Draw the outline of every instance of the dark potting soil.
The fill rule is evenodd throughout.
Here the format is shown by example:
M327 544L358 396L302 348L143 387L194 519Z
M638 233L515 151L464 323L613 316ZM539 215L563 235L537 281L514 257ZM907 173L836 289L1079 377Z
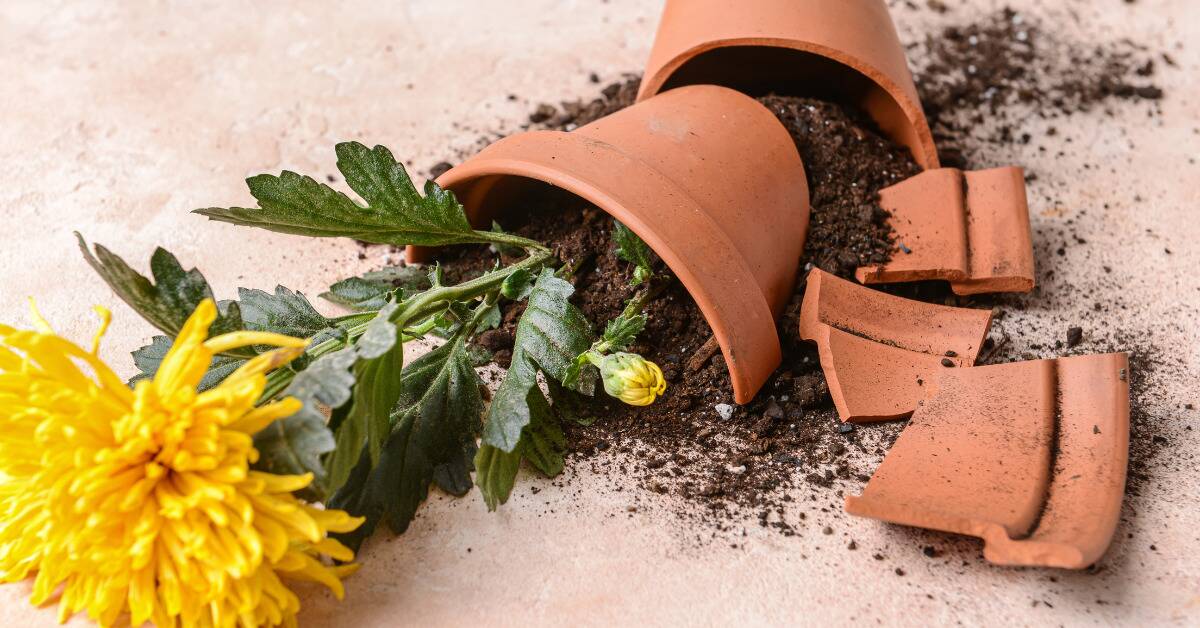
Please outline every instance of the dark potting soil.
M919 172L907 152L882 138L867 118L847 107L808 98L774 95L760 99L790 131L805 164L813 206L798 286L779 325L785 361L750 405L734 406L727 371L708 326L690 296L660 263L664 291L647 308L648 324L634 350L661 364L669 384L667 394L650 408L632 408L599 394L590 410L594 423L567 426L571 462L608 474L616 491L634 484L651 493L680 495L679 514L724 530L756 515L760 523L792 535L806 514L790 512L785 504L799 498L839 512L842 480L864 481L905 424L900 421L857 429L837 421L814 347L798 340L796 319L803 294L803 271L815 266L848 277L859 264L884 262L893 250L892 237L875 197L879 189ZM1083 45L1060 40L1026 17L1007 10L930 35L914 54L919 89L945 165L968 167L990 146L1031 141L1020 129L1026 115L1064 116L1102 106L1112 99L1156 100L1163 95L1151 82L1155 64L1126 42ZM563 263L575 266L576 302L597 326L617 315L635 291L628 285L631 269L612 250L612 217L568 193L548 188L523 200L522 211L502 217L505 229L552 244ZM539 105L530 117L530 127L570 130L633 104L639 78L629 75L591 100ZM956 299L940 284L888 288L912 298L993 309L1002 323L1006 309L1022 310L1035 296ZM496 254L479 247L445 251L440 259L450 281L466 278L490 268ZM508 306L502 327L479 338L503 367L511 356L513 327L524 305ZM1044 357L1013 352L1003 332L987 340L980 364ZM1158 441L1135 421L1131 486ZM1120 349L1135 349L1135 371L1155 368L1153 344L1126 337ZM1104 349L1064 326L1064 343L1076 354ZM1143 395L1144 372L1133 374L1135 400ZM1039 266L1053 264L1039 250ZM434 166L435 175L451 164Z

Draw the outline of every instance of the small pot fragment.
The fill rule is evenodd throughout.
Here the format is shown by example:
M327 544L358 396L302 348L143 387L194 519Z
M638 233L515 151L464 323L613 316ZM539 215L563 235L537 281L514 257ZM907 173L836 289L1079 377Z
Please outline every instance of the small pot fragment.
M996 564L1085 568L1101 558L1110 543L1119 518L1124 491L1129 441L1128 356L1124 352L946 370L930 382L929 392L861 495L846 498L846 512L890 522L980 537L985 540L984 558Z
M885 265L859 267L856 273L858 281L869 284L930 280L947 280L956 294L965 295L994 292L1030 292L1034 286L1034 261L1023 171L1017 167L1003 167L987 170L966 172L951 168L929 170L882 190L879 204L892 215L889 222L897 237L897 250Z
M885 294L815 269L808 276L800 317L800 338L818 343L821 364L836 408L842 421L867 422L901 418L911 414L923 396L928 382L942 370L973 366L990 325L991 311L934 305Z
M639 93L640 100L685 84L720 84L757 96L772 92L820 97L855 105L870 115L887 137L910 149L917 163L926 168L938 167L937 152L897 33L884 0L667 0Z
M752 98L727 88L707 85L682 88L654 97L570 132L540 131L518 134L499 140L437 179L440 185L456 194L476 228L486 228L497 215L520 202L533 186L548 184L568 190L601 208L629 227L658 254L689 291L712 328L729 368L736 403L748 403L783 358L775 321L790 297L807 231L809 205L805 171L792 138L771 112ZM410 246L408 259L420 262L428 253Z

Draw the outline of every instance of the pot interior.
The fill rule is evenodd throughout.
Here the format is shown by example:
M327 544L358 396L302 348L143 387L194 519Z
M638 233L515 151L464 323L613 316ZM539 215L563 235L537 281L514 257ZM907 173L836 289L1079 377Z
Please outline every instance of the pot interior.
M847 65L816 53L776 46L754 45L726 45L702 52L689 59L667 77L659 92L686 85L713 84L728 87L756 97L775 93L780 95L812 97L854 106L870 116L884 134L910 150L919 163L925 163L925 156L916 130L901 106L883 87L863 73Z

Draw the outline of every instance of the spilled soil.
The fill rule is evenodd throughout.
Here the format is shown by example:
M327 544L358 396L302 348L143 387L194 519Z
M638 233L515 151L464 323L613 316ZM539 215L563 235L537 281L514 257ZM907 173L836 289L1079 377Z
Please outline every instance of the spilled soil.
M798 340L796 319L803 294L803 271L779 327L784 346L784 361L751 404L734 406L727 371L707 324L689 295L660 262L657 298L647 307L648 326L633 349L660 364L669 383L667 394L652 407L632 408L600 395L590 410L592 423L567 425L569 461L612 476L619 490L632 482L649 494L681 496L679 514L724 531L756 517L760 524L792 535L806 516L787 507L794 499L839 503L844 479L859 487L903 427L903 421L857 429L837 421L814 347ZM912 52L919 88L944 164L969 168L989 146L1031 142L1023 122L1032 110L1040 116L1067 117L1121 100L1149 101L1152 116L1163 93L1154 81L1156 63L1171 63L1125 42L1086 44L1059 40L1032 18L1007 10L931 34ZM884 211L876 203L878 190L920 171L906 151L883 138L870 120L850 107L796 95L773 94L759 98L789 130L805 163L812 204L810 230L801 264L849 278L858 265L885 261L895 248ZM629 284L631 266L617 258L611 239L613 219L589 203L549 187L524 199L522 213L503 216L503 228L551 244L562 262L575 268L576 302L597 326L617 315L635 291ZM1014 350L1010 338L1022 332L1004 324L1006 314L1024 309L1040 297L957 298L937 283L890 288L912 298L995 310L997 326L981 354L981 364L1104 350L1073 322L1064 328L1062 340L1039 355ZM538 105L530 115L528 128L571 130L634 103L638 77L629 74L590 100ZM440 259L451 281L469 277L491 267L497 254L479 247L445 251ZM512 335L522 304L507 308L503 326L478 339L504 367L511 356ZM1133 483L1158 444L1156 437L1135 425ZM1154 347L1145 339L1125 338L1121 350L1134 349L1137 368L1155 369ZM1144 394L1145 372L1134 376L1135 400ZM435 175L452 166L448 160L431 168ZM1054 266L1039 249L1039 267ZM1103 325L1100 312L1088 324Z

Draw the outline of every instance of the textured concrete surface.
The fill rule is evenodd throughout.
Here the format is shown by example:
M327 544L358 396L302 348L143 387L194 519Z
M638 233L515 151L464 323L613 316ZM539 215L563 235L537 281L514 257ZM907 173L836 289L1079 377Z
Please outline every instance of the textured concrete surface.
M1168 93L1161 117L1149 118L1140 105L1124 104L1059 123L1075 143L1062 157L1019 147L991 157L994 163L1023 163L1040 174L1029 190L1041 269L1054 268L1029 308L1006 321L1021 350L1062 337L1067 323L1099 301L1113 306L1088 329L1089 336L1146 338L1182 365L1151 370L1141 408L1169 444L1141 473L1147 478L1127 501L1117 540L1095 573L996 568L981 562L979 542L846 517L833 493L795 506L808 517L796 538L763 531L753 518L722 533L688 521L667 499L582 468L553 483L522 475L512 502L498 514L488 514L477 494L458 500L436 495L404 537L376 536L341 605L317 590L306 590L304 623L327 626L502 624L814 624L1197 625L1200 621L1200 483L1196 469L1200 415L1183 404L1200 402L1199 246L1200 136L1200 14L1192 0L1039 3L1021 0L1011 4L1038 14L1062 17L1062 28L1087 41L1129 37L1170 53L1179 64L1158 76ZM609 79L640 66L648 51L660 4L651 0L416 0L324 2L76 3L14 0L0 4L0 166L6 177L0 189L0 321L25 322L24 296L36 295L45 314L67 335L86 340L92 333L91 303L112 303L117 317L103 355L127 374L134 369L127 355L152 332L95 279L75 249L73 229L111 247L141 268L157 243L201 267L220 295L231 295L238 284L267 288L278 282L314 295L332 280L383 264L383 252L360 261L351 242L305 240L208 223L186 213L190 208L245 202L244 175L287 168L316 174L333 172L332 143L346 138L387 144L421 171L484 133L514 129L534 102L592 94L587 72ZM0 587L0 626L51 625L56 613L28 606L26 584ZM938 21L996 9L1000 3L973 0L946 17L896 6L902 37L911 42ZM1048 234L1069 223L1085 241L1058 256ZM931 543L941 552L932 560L921 553Z

